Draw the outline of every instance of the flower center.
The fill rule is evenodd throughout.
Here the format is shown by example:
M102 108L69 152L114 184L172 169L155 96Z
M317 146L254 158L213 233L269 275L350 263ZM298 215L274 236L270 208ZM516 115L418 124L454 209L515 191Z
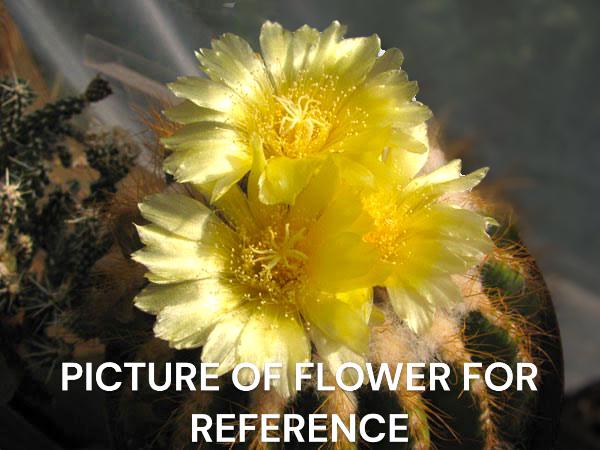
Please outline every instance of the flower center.
M283 96L275 96L267 117L263 117L258 122L258 130L269 156L279 155L294 158L301 158L317 152L322 149L326 142L331 129L331 115L323 109L321 100L305 94L301 95L289 95Z
M319 150L325 144L331 127L330 118L321 108L320 101L303 94L295 101L289 98L279 96L275 97L279 105L277 114L278 118L275 129L276 133L276 143L278 152L291 157L302 157Z
M298 244L304 239L306 232L305 228L292 232L289 222L279 226L270 226L256 238L243 240L236 258L239 262L235 267L234 271L236 279L247 287L249 300L259 299L263 305L268 302L279 303L287 303L294 306L296 302L295 292L304 279L304 268L307 256L304 252L298 249Z
M357 118L361 122L359 111L347 111L340 115L340 107L354 89L340 89L338 76L328 75L318 80L312 80L300 73L299 78L265 105L254 110L250 116L249 129L255 131L262 139L267 157L276 156L285 156L296 159L302 158L317 153L326 149L335 150L332 146L335 139L332 135L333 130L341 126L348 125L354 126Z
M401 264L410 251L406 244L409 233L407 219L411 211L404 211L401 204L400 206L396 200L393 193L383 191L372 194L364 198L363 202L365 209L373 219L374 225L373 230L364 235L363 240L377 247L383 260L390 263L397 264Z

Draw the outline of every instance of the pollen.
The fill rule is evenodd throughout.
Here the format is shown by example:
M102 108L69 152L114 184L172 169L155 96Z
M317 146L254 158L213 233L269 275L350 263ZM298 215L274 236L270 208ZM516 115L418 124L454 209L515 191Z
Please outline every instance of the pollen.
M404 209L391 192L387 191L382 191L366 196L363 200L364 209L369 213L373 221L373 229L363 236L364 241L372 244L377 247L383 260L389 263L396 264L402 264L403 257L411 250L407 248L406 242L409 236L409 216L412 211Z
M245 286L247 300L259 300L261 304L276 303L296 309L296 292L302 287L305 278L304 267L308 256L300 248L306 235L306 229L292 230L290 223L283 223L270 226L257 236L244 236L238 247L233 249L231 256L234 275L237 282Z
M338 76L328 75L318 80L312 80L305 74L301 74L287 89L272 98L270 102L252 112L248 128L256 128L256 132L262 138L268 156L285 156L296 159L333 149L335 128L343 128L345 133L357 134L360 128L366 126L359 108L350 109L341 114L340 109L354 89L340 89Z

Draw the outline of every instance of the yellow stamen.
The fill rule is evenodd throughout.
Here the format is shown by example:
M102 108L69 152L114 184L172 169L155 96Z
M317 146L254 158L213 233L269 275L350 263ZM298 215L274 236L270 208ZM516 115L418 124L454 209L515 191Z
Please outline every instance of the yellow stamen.
M295 306L295 292L303 282L304 274L304 263L309 257L296 246L305 238L306 232L304 228L293 231L288 223L269 226L260 236L243 239L239 249L234 249L232 256L232 264L234 274L237 280L247 286L254 292L249 298L260 298L263 304L269 302L286 303Z
M340 107L354 89L341 90L338 85L340 79L336 76L326 75L323 80L315 81L302 76L283 92L273 97L274 101L270 102L254 112L248 127L254 129L262 139L269 156L279 155L295 158L301 158L328 149L332 150L332 133L336 127L344 128L344 135L357 134L360 128L364 126L363 110L348 111L344 114L339 114Z

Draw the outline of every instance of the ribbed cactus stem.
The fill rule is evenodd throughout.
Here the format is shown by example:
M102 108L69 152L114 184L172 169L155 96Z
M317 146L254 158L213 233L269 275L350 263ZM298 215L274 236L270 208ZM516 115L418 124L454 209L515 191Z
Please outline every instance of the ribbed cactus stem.
M421 360L413 350L410 335L407 330L396 325L389 318L384 325L376 328L373 334L372 347L373 358L376 363L386 363L393 367L397 364L417 361ZM407 386L406 371L403 371L398 388L395 393L400 404L408 415L409 419L408 429L410 441L413 449L429 449L431 444L428 411L427 407L420 391L408 391ZM388 312L388 317L394 313Z
M499 436L499 430L497 429L494 408L494 401L485 384L483 371L476 368L471 368L471 374L479 376L470 381L470 392L479 410L479 420L484 446L484 450L495 450L500 441ZM453 346L453 350L443 355L446 360L454 364L458 367L464 368L465 364L474 362L472 356L466 348L462 344L462 348L458 350L457 346Z
M473 362L472 356L464 344L465 339L455 318L446 314L440 313L436 316L434 324L424 338L437 342L436 351L440 359L463 369L465 364ZM499 441L499 436L494 416L493 400L485 385L482 371L472 368L473 375L480 375L477 379L471 380L470 387L471 394L479 409L479 419L484 445L484 449L489 450L496 449Z
M503 330L514 343L516 350L516 356L519 361L528 362L532 362L533 358L532 355L531 340L519 324L519 318L502 311L490 304L487 306L482 304L481 312L486 319L493 325Z
M526 318L516 313L509 308L504 297L493 298L485 294L484 289L480 281L475 279L467 282L458 283L461 288L461 292L465 301L467 311L479 311L487 321L492 325L504 331L515 346L517 360L530 363L533 359L532 352L532 343L530 337L531 327Z
M26 108L30 106L36 97L28 83L24 80L17 78L12 78L2 77L0 81L0 147L4 144L12 134L18 122L24 114Z
M477 402L480 411L479 420L484 441L484 450L494 450L498 448L499 438L494 416L493 402L485 384L483 380L483 374L481 371L473 370L473 372L478 374L479 378L471 381L470 389L474 398Z
M396 393L401 404L408 416L408 428L412 449L417 450L428 450L431 444L430 439L430 430L427 406L422 396L421 392L399 389Z

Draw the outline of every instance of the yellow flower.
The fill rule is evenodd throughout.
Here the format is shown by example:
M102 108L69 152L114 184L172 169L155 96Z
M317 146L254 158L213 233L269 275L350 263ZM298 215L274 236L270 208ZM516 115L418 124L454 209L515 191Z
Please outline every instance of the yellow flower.
M463 275L480 262L493 246L492 241L486 232L487 223L494 221L458 205L460 193L469 191L483 179L488 169L481 169L464 176L460 175L461 165L459 160L455 160L431 173L410 179L411 173L419 170L422 161L400 161L405 174L398 175L397 170L391 169L397 161L388 159L382 165L391 166L379 172L383 186L363 196L363 206L374 222L373 228L364 236L364 240L376 246L379 251L380 283L387 288L390 301L397 315L419 334L430 325L437 308L448 308L464 300L452 276Z
M320 356L334 369L344 361L362 362L369 343L369 323L372 313L372 268L376 258L375 249L361 238L366 229L361 218L361 205L348 192L338 192L339 178L337 168L331 163L325 165L298 197L294 206L262 204L258 199L258 180L254 175L249 178L247 196L235 185L216 202L213 209L186 195L167 193L153 195L140 204L141 214L151 224L137 227L145 247L134 254L133 258L147 267L150 285L137 296L135 302L140 309L157 315L155 334L177 348L203 347L202 361L220 363L218 374L227 373L239 362L250 362L261 368L265 362L276 362L284 365L277 389L285 398L295 393L295 364L311 359L311 340ZM265 161L258 155L254 163L258 170Z
M292 203L326 159L331 158L341 167L345 178L372 184L373 176L362 162L365 157L376 158L384 148L394 152L425 152L426 146L412 136L430 115L428 108L414 100L418 88L400 69L403 57L398 49L390 49L380 56L380 42L377 36L343 39L345 28L335 21L321 33L306 25L291 33L276 23L265 22L260 33L261 54L255 53L247 42L235 35L227 34L212 42L212 49L201 49L197 54L202 68L209 78L183 77L170 85L171 90L186 101L165 113L171 120L183 124L182 128L163 142L173 152L165 162L165 169L178 180L211 187L213 202L226 192L251 169L253 156L250 143L257 138L262 145L267 160L259 175L259 199L266 204Z

